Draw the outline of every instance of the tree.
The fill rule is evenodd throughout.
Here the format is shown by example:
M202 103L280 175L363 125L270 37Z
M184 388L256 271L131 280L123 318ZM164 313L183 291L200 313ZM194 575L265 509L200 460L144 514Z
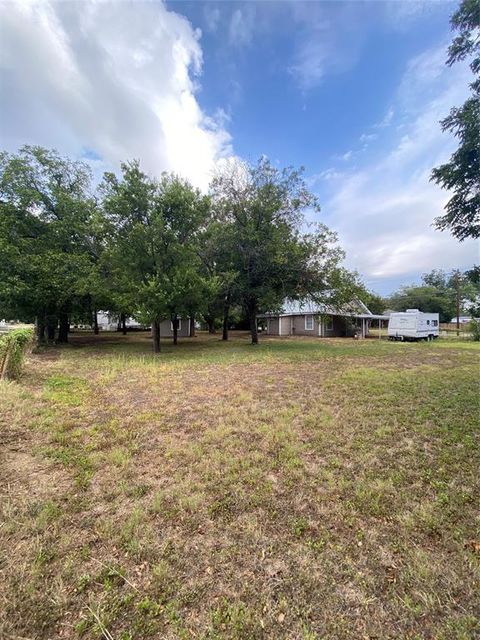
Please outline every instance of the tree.
M234 306L240 304L238 285L238 273L235 269L235 252L234 235L231 225L212 220L208 226L202 234L199 245L203 272L207 281L212 283L201 307L206 322L210 333L215 333L215 324L221 317L222 325L222 340L228 340L228 326L231 310Z
M452 154L449 162L433 169L431 179L446 189L452 190L454 194L447 203L445 215L435 218L435 226L441 230L449 229L453 235L461 241L469 237L476 238L480 237L480 65L480 9L478 0L462 0L459 8L451 18L451 28L460 33L454 39L448 50L447 64L451 66L455 63L473 56L470 66L475 78L471 84L472 96L460 107L451 109L450 113L441 123L442 131L450 131L459 141L458 149Z
M112 238L109 258L116 282L123 298L141 321L152 325L153 349L156 354L160 351L160 323L166 319L171 319L174 330L174 343L177 336L177 322L179 315L186 315L201 294L204 282L199 272L199 260L196 248L198 232L206 222L209 211L209 200L187 182L175 176L164 175L158 183L141 171L138 161L122 164L122 176L120 180L113 174L106 174L101 189L105 214L112 227Z
M380 296L369 290L363 285L358 285L358 291L357 296L367 307L373 314L377 314L382 315L386 307L386 303L385 299Z
M83 163L70 160L40 147L23 146L17 154L0 153L0 300L10 317L36 322L38 341L53 340L58 325L58 342L68 341L69 315L74 303L84 295L85 283L93 264L89 243L91 222L96 207L89 192L91 177L90 169Z
M439 312L441 322L449 322L457 313L457 298L459 302L460 311L466 311L475 315L475 310L479 304L480 290L479 283L475 281L477 272L475 267L463 274L457 270L448 273L442 270L435 270L422 275L422 285L403 286L388 299L388 304L392 309L403 311L409 308L417 308L424 312Z
M100 188L106 218L110 226L109 246L105 257L117 295L117 300L122 307L131 306L142 321L152 325L153 349L155 353L160 351L160 322L168 314L163 298L159 293L163 272L163 255L162 248L164 232L163 220L155 204L157 185L145 174L141 171L138 161L121 164L122 174L120 180L114 173L106 173Z
M454 291L446 293L433 286L425 285L419 286L403 286L389 298L389 306L393 309L399 311L404 311L410 308L414 308L424 312L440 313L440 322L449 322L455 312L455 306Z
M464 282L464 296L463 305L465 310L474 318L480 318L480 266L476 265L463 274Z
M228 227L228 235L233 247L231 254L231 271L236 274L235 282L242 305L249 319L252 344L258 343L257 320L258 311L279 309L286 298L297 299L309 296L318 300L332 297L344 290L345 274L338 266L344 254L335 245L335 235L322 225L313 226L307 233L304 214L306 210L318 211L319 207L315 198L308 190L302 178L302 172L289 168L281 170L274 168L266 158L261 158L254 166L238 161L227 163L215 178L212 184L213 205L218 221ZM337 279L338 288L332 285L334 274Z

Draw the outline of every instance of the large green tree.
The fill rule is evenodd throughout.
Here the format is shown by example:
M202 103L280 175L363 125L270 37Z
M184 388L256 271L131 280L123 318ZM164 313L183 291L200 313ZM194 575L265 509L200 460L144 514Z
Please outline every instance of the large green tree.
M449 322L455 312L455 294L454 290L450 291L441 290L434 286L424 284L417 286L403 286L389 298L388 304L393 309L399 311L404 311L407 309L418 309L424 312L440 313L440 322Z
M197 248L199 231L207 222L209 211L209 199L203 196L186 181L176 176L163 175L160 181L153 180L142 171L138 161L122 164L122 175L120 179L110 173L105 175L101 189L106 218L111 226L110 249L107 253L118 296L122 298L133 314L146 323L152 323L153 351L160 352L160 325L163 320L170 318L174 329L174 343L177 339L178 316L185 317L198 302L206 285L200 271L200 261Z
M475 268L464 273L457 271L449 273L442 270L434 270L422 276L422 285L403 286L386 301L393 310L404 311L408 308L417 308L424 312L439 312L441 322L449 322L456 315L457 305L457 295L460 302L460 312L471 313L475 315L479 303L480 287L476 278L477 272Z
M254 166L238 161L227 163L214 179L212 186L214 209L218 220L228 228L227 240L231 247L228 252L230 259L230 272L235 276L235 286L250 324L252 344L256 344L258 340L256 316L261 311L279 309L285 299L300 299L308 296L315 299L325 301L345 294L346 272L338 267L344 253L335 245L335 235L322 225L307 225L305 211L318 211L319 207L315 197L309 191L302 177L302 172L289 168L278 170L265 158L261 158Z
M449 230L459 240L480 237L480 34L480 5L478 0L462 0L459 8L451 18L451 28L458 33L449 48L447 62L448 66L471 57L470 67L474 75L474 80L470 86L472 94L461 107L452 108L449 115L441 122L442 130L451 132L459 140L459 145L448 162L434 169L432 173L432 180L453 193L446 206L446 213L435 220L436 227L441 230Z
M199 249L203 273L207 282L213 282L208 294L204 299L204 303L200 308L210 333L215 333L215 323L221 319L222 325L222 340L228 340L228 325L232 309L239 305L240 301L239 294L239 274L236 270L235 255L235 236L232 224L227 223L212 219L206 229L202 232L199 244Z
M94 262L91 243L92 230L91 223L95 213L95 204L90 193L91 172L85 164L62 157L56 152L33 146L25 146L16 154L0 153L0 304L10 317L36 322L38 342L42 342L46 336L53 341L58 324L57 342L68 341L69 315L74 305L85 296L85 290Z
M358 288L357 296L367 307L373 314L382 314L386 308L386 300L382 297L366 288L364 285L360 284L359 283Z

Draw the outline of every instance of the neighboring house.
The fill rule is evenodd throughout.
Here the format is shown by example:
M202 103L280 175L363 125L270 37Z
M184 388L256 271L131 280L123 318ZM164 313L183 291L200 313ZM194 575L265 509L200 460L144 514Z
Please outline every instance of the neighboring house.
M381 323L388 322L389 316L372 314L365 304L359 300L355 300L339 309L328 305L318 305L311 301L291 302L284 303L282 312L261 314L257 316L259 322L265 326L267 335L285 336L296 335L327 337L336 337L351 336L366 337L372 320L377 320Z
M459 324L468 324L473 318L470 316L459 316L458 320L459 322ZM450 320L450 323L457 323L457 317L455 317Z
M178 324L178 337L190 337L190 323L192 322L191 318L183 319L179 317L177 320ZM165 320L160 323L160 337L169 337L173 336L173 323L169 320Z
M101 311L97 312L97 321L99 329L105 331L117 331L118 327L118 316ZM136 321L134 318L128 317L126 320L126 329L142 329L144 325Z
M97 318L99 329L103 331L117 331L118 327L118 317L102 312L97 312ZM190 325L191 319L189 318L182 320L182 318L178 318L178 337L188 337L190 334ZM161 337L169 337L173 336L173 323L169 320L163 320L160 325L160 333ZM135 320L136 319L130 317L126 319L126 329L149 329L149 328Z

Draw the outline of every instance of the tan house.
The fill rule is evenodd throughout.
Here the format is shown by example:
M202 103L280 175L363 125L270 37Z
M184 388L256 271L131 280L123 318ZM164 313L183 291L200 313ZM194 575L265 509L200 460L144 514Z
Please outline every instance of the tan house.
M257 321L266 331L266 335L279 336L289 336L296 335L324 337L351 337L355 336L363 338L367 336L372 320L378 320L381 326L384 321L388 322L388 316L372 314L365 304L358 299L338 309L328 305L320 305L308 300L304 301L285 302L282 311L278 313L266 313L257 315Z

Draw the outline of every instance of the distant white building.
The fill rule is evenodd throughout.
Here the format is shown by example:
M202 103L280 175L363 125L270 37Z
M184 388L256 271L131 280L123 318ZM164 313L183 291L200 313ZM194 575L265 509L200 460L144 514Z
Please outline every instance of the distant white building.
M105 312L99 311L97 314L97 321L99 329L103 331L117 331L118 327L118 316L111 315ZM142 329L144 326L133 318L129 317L126 320L126 329Z
M468 324L473 318L470 316L459 316L458 320L459 322L459 324ZM457 317L455 317L450 320L450 323L457 323Z

